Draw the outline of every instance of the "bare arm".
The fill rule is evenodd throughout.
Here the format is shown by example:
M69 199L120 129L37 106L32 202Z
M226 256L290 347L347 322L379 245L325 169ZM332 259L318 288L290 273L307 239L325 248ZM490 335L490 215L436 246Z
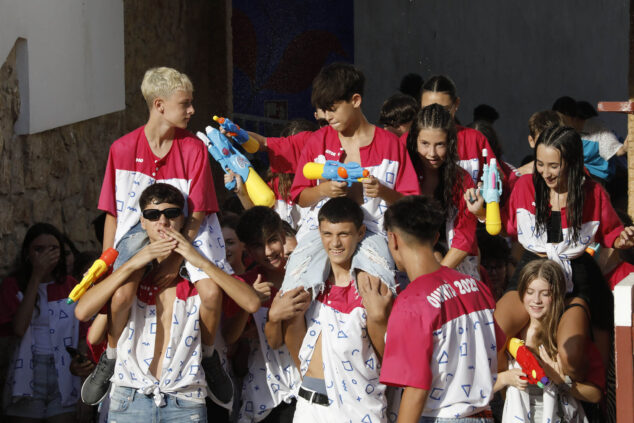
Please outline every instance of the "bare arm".
M201 269L230 297L242 308L250 314L255 313L260 307L260 300L256 292L252 287L238 279L226 273L201 255L183 235L167 227L165 232L177 241L177 245L174 251L179 254L193 265Z
M311 300L310 294L304 290L304 288L300 286L284 293L278 292L273 301L269 310L268 317L264 332L270 347L274 349L280 348L284 343L284 339L283 322L292 319L298 315L303 315L310 304Z
M260 150L266 149L267 145L267 138L259 134L249 131L247 131L248 134L260 144Z
M455 248L450 248L446 255L442 258L441 265L451 268L455 268L467 257L468 253L459 249Z
M299 353L307 330L304 313L297 314L297 315L289 321L284 322L284 339L288 350L298 370L301 366L299 358Z
M106 213L104 224L103 247L103 251L109 248L114 248L114 240L117 226L117 222L116 217L110 214L111 213Z
M87 341L92 345L96 345L101 343L106 339L107 329L107 315L101 313L96 316L91 325L87 335Z
M420 420L428 394L427 390L407 386L404 390L401 401L397 423L416 423Z

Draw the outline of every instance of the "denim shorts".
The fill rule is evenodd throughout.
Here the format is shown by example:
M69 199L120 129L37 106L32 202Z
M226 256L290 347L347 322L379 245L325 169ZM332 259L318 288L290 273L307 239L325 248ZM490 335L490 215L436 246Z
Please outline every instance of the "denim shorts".
M110 406L108 416L108 423L132 423L155 422L186 422L190 423L203 422L207 423L206 404L203 402L198 402L181 399L171 395L165 394L165 405L159 408L155 402L153 396L144 395L133 388L116 386L110 397Z
M331 269L327 254L321 242L319 230L310 230L301 240L291 255L287 264L285 276L281 290L286 291L302 286L308 290L312 288L313 299L322 291ZM358 246L352 258L351 269L351 278L355 279L354 270L364 271L371 275L378 277L395 293L395 266L388 247L386 237L367 231L365 236Z
M75 405L63 407L61 403L61 395L59 389L57 371L55 367L53 355L34 355L33 360L34 384L32 397L23 397L8 406L5 412L6 416L11 416L35 419L44 419L63 414L71 413L75 414L76 410Z
M129 260L145 246L150 243L146 231L142 228L140 220L121 238L115 247L119 254L113 265L113 271L117 269L122 265Z

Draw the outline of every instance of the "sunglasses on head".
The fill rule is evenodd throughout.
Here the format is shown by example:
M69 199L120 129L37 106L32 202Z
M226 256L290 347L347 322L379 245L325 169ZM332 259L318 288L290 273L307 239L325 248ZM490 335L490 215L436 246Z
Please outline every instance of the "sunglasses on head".
M167 208L162 210L154 209L145 209L142 213L144 218L150 221L155 221L159 220L161 215L163 215L168 219L174 219L182 215L182 209L178 208Z

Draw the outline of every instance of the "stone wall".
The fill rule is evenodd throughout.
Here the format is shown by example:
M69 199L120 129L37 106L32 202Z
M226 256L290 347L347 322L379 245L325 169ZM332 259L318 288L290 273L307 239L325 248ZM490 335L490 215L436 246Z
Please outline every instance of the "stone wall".
M188 74L194 83L196 114L190 123L190 130L195 131L210 123L212 114L227 114L231 109L231 73L230 4L229 0L175 2L167 0L126 0L124 3L126 110L25 137L15 135L13 127L18 115L20 99L15 68L15 48L0 67L0 276L5 275L13 263L24 235L30 225L41 220L51 223L64 231L80 250L99 250L100 246L95 237L91 222L100 213L96 208L110 143L123 134L143 124L147 118L147 110L139 88L145 69L155 66L171 66ZM216 181L223 179L216 175Z

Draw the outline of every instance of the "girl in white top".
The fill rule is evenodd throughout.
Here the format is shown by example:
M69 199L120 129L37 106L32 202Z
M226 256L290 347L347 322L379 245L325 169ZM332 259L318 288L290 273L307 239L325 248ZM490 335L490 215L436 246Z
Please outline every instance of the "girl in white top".
M525 341L525 345L542 359L544 371L550 382L543 388L528 383L524 372L515 360L509 355L507 370L500 372L494 387L495 392L507 387L506 399L504 407L503 422L515 422L519 421L540 423L544 422L584 422L588 421L579 401L598 402L601 398L604 381L603 365L594 344L588 343L587 354L592 358L587 379L582 383L574 382L562 372L561 359L557 352L556 332L564 310L565 278L561 267L553 261L542 259L532 261L525 266L520 276L518 290L523 305L530 317L530 322L519 332L519 337ZM504 363L500 363L499 368L506 367Z

